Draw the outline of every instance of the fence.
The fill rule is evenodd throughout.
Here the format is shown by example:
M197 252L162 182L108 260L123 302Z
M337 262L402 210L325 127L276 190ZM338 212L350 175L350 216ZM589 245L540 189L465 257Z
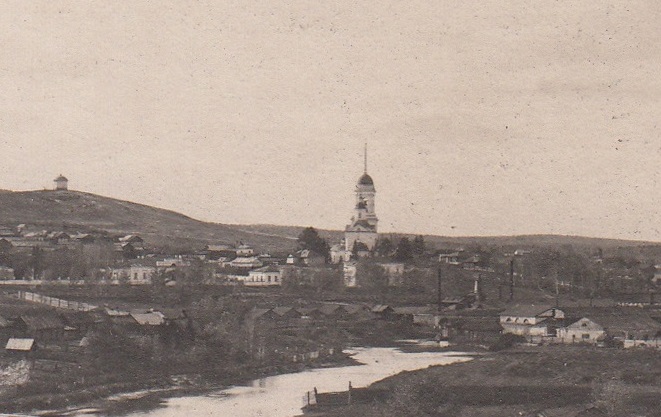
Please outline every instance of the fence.
M89 311L97 308L97 306L82 302L64 300L26 291L18 291L18 298L22 300L34 302L54 307L78 311Z

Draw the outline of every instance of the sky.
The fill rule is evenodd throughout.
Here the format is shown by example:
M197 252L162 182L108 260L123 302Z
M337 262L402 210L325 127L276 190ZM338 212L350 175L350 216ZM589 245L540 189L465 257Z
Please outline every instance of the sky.
M70 188L174 210L205 221L236 224L261 223L342 229L349 221L354 203L354 187L363 170L363 144L368 143L368 169L377 189L376 205L380 231L464 236L469 235L562 234L661 241L660 137L661 89L661 3L655 0L611 1L503 1L398 0L317 2L306 0L120 1L4 0L0 6L0 189L22 190L51 188L58 173L68 176Z

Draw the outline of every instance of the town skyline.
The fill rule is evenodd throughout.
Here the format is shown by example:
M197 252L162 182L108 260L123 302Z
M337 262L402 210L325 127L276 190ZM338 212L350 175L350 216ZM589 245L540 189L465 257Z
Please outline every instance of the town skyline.
M5 94L0 103L0 148L7 162L0 169L0 189L25 190L52 188L52 179L61 173L71 180L69 188L173 210L201 220L230 224L277 224L340 230L350 221L355 183L362 173L363 143L369 141L369 174L374 178L380 232L467 236L550 234L661 241L658 161L661 151L656 122L659 115L657 67L661 54L656 44L661 7L656 2L532 5L523 2L505 8L496 0L474 5L449 5L422 1L412 7L390 1L382 9L343 2L311 9L304 4L178 4L166 9L146 3L73 5L62 0L33 6L16 1L0 6L4 39L0 84Z

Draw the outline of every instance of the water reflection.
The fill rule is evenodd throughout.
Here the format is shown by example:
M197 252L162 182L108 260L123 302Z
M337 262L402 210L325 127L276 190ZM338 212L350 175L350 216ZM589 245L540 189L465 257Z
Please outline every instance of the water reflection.
M170 398L164 401L160 407L146 411L134 411L123 415L133 417L179 417L200 416L291 417L301 414L301 409L305 403L305 393L317 388L319 392L345 391L350 381L353 387L364 387L374 382L402 371L420 369L432 365L448 364L470 360L469 357L450 352L427 352L405 353L393 348L359 348L351 351L356 359L365 365L334 368L317 369L257 379L248 386L237 386L203 395ZM73 414L80 416L85 414Z

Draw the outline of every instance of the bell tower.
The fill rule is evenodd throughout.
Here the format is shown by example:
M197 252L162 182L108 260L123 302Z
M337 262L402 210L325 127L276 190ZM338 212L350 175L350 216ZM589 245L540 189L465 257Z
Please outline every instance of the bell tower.
M362 243L369 251L373 250L376 244L378 219L375 212L375 198L376 192L373 180L367 172L367 144L365 144L364 153L364 170L363 174L359 179L355 189L356 203L353 216L351 220L351 224L345 228L345 250L352 251L356 242Z

